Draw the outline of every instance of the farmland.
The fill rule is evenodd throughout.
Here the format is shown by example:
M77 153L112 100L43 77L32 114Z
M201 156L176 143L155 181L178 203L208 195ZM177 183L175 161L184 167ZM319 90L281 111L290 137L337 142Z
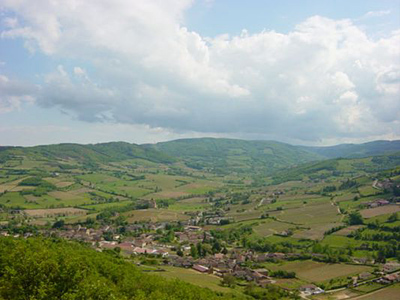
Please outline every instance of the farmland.
M192 150L178 151L175 144L142 147L123 144L92 145L88 148L71 145L29 149L19 148L1 152L0 168L0 222L5 234L19 235L29 231L68 237L75 236L92 245L101 245L98 251L113 249L115 244L122 243L121 251L125 259L140 263L143 270L163 269L158 275L169 278L176 278L221 292L245 293L249 278L240 277L240 272L249 272L253 269L266 268L272 285L294 292L304 285L316 284L327 290L350 285L353 277L366 272L373 273L388 261L396 261L400 256L395 243L400 222L396 213L400 211L394 188L399 181L400 167L399 154L392 154L377 158L373 157L323 160L318 154L299 152L297 164L287 168L282 160L289 154L279 156L277 150L286 151L284 146L274 144L264 149L258 144L242 148L240 142L225 154L227 140L219 142L205 140L203 146L210 156ZM127 244L149 238L155 246L170 254L169 258L138 259ZM204 263L212 270L226 269L236 277L222 284L222 275L206 274L181 266L180 258L189 260L189 265ZM255 165L262 155L275 155L268 170ZM341 293L356 295L376 292L363 286L364 291L346 290ZM218 263L212 260L223 252L225 257ZM200 232L190 232L190 225ZM243 262L238 263L239 257L246 257ZM389 161L384 166L379 161ZM126 150L118 154L120 147ZM77 232L84 227L84 233Z
M307 282L314 282L318 283L330 280L334 278L341 277L345 277L358 274L362 272L372 271L372 268L363 266L350 265L342 264L326 264L313 261L302 261L298 262L290 262L276 265L272 264L267 264L264 266L272 270L283 270L296 273L299 279L303 280Z

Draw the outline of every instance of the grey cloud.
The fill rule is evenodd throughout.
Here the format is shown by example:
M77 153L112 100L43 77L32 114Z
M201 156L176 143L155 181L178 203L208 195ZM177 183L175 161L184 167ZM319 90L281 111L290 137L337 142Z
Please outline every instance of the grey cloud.
M146 125L179 132L186 131L233 134L270 135L291 139L315 141L323 139L377 136L387 134L399 135L398 122L400 115L399 87L400 53L400 31L394 32L384 39L374 40L349 20L333 20L317 16L307 19L288 34L266 31L256 34L243 33L232 37L222 36L206 39L182 26L181 18L191 1L154 1L136 2L116 1L110 10L98 1L76 1L78 9L71 4L46 6L47 1L41 0L37 6L28 1L5 1L9 10L15 11L29 30L10 29L6 35L24 38L46 53L72 60L78 58L93 66L93 71L86 74L81 67L78 72L61 69L47 75L38 98L38 104L47 107L56 106L73 113L81 120L92 122L109 122ZM46 30L31 15L29 9L38 14L48 16L50 24ZM89 17L83 8L97 7Z

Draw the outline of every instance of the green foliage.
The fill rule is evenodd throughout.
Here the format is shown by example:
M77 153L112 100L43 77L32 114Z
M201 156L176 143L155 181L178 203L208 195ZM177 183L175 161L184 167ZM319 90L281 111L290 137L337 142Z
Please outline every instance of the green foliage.
M49 300L61 299L65 300L76 299L162 299L222 299L223 297L210 290L194 286L177 280L169 281L160 277L143 274L131 264L118 257L115 253L99 253L80 244L59 240L36 238L22 239L0 238L0 299L44 299ZM233 298L226 296L227 300Z
M357 181L355 180L348 179L345 181L339 186L339 190L343 190L348 189L355 187L359 186L358 185Z
M236 280L234 276L230 274L225 274L222 279L221 284L225 286L232 287L235 285Z
M400 141L374 141L369 143L359 144L343 144L334 146L326 147L301 147L304 149L309 151L323 156L327 158L350 157L352 158L357 157L361 157L374 156L392 153L396 152L400 150Z
M347 223L350 225L360 225L364 224L364 221L360 213L358 212L353 212L348 215Z
M271 278L272 277L281 278L289 279L290 278L296 278L296 273L294 272L290 272L283 270L278 270L270 273Z
M184 139L155 144L153 148L159 150L167 154L184 160L187 166L197 169L210 169L217 173L227 174L233 171L240 172L260 172L264 173L272 171L295 164L307 162L320 159L320 156L287 144L271 141L249 141L230 139L199 138L201 139Z
M337 187L336 189L336 186L332 185L328 186L326 186L322 189L322 193L330 193L336 191Z

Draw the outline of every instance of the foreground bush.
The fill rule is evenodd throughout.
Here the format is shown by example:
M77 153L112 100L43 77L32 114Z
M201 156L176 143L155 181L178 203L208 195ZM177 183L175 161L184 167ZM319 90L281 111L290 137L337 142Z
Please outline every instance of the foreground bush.
M44 299L48 300L55 299L69 300L76 299L136 299L155 299L159 300L168 299L231 299L234 295L224 295L177 280L167 280L158 276L143 274L133 265L118 257L105 253L100 253L76 242L70 242L58 239L31 238L26 239L0 238L0 299Z

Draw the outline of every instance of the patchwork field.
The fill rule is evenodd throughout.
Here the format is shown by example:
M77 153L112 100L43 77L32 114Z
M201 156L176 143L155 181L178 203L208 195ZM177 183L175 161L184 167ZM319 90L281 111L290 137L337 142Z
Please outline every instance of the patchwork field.
M232 292L232 290L226 287L220 286L221 278L214 275L203 274L194 270L190 269L179 268L170 266L162 266L162 268L166 272L159 272L153 273L166 278L180 279L193 284L212 289L213 290L221 292Z
M372 271L371 267L351 265L341 264L329 264L321 263L313 261L298 261L294 262L289 262L281 264L266 264L265 266L273 270L278 270L278 269L296 273L298 278L310 282L322 282L338 277L345 276L349 276L361 273L367 271Z
M147 209L145 210L136 210L132 212L124 213L124 214L127 218L128 222L143 221L159 222L168 221L173 221L186 220L190 217L179 212L162 209L156 210L158 209Z
M394 213L400 211L400 205L388 205L384 206L378 207L375 208L362 210L360 211L361 215L365 218L370 218L382 215Z
M359 229L365 227L362 225L354 225L342 229L332 234L335 235L342 236L346 236L350 234Z
M24 213L31 217L37 217L45 218L54 217L73 216L77 216L86 215L87 211L82 209L70 208L59 208L55 209L37 209L31 210L29 209L24 211Z
M356 297L352 299L361 300L381 300L379 299L386 300L398 300L400 297L400 284L396 284L396 285L391 286L366 295L364 295L357 297Z

